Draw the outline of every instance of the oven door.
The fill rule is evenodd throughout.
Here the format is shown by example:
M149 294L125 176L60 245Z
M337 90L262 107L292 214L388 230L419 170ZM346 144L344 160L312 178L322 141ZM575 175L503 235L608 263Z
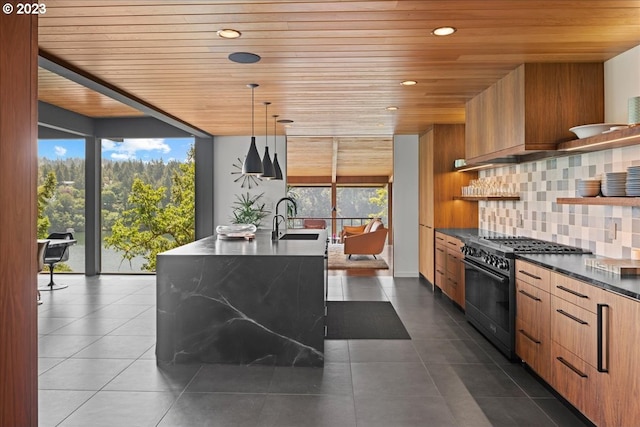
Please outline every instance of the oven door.
M513 339L514 306L511 300L510 277L493 271L470 259L462 259L465 266L465 309L467 319L509 358L513 357Z

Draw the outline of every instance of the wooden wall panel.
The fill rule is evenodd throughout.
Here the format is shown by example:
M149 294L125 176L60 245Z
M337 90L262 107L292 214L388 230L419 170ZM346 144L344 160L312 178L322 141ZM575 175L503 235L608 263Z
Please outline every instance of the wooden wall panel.
M37 16L9 14L1 13L0 19L0 115L0 241L0 426L38 426L37 379L36 229L37 108Z

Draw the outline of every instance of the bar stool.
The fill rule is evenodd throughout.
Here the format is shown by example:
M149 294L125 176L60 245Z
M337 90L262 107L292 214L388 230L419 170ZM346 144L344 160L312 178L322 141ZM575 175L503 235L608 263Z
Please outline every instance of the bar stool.
M37 243L37 254L38 274L43 270L45 262L45 254L49 244L49 241L45 240L39 240ZM37 290L37 304L40 305L43 303L41 297L40 290Z

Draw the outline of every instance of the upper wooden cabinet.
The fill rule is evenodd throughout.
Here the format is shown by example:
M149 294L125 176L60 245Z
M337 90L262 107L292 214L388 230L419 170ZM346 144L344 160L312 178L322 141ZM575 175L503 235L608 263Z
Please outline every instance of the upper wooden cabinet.
M479 163L526 154L533 151L555 150L559 143L575 139L575 135L568 130L572 127L585 124L600 123L604 121L604 67L602 63L581 63L563 64L546 63L542 64L523 64L466 104L466 126L465 151L467 163Z

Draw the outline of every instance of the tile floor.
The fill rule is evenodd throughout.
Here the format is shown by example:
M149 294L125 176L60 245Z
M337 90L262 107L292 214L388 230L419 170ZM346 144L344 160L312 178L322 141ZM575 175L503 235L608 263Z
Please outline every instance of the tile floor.
M181 426L329 426L333 427L472 426L580 426L585 425L519 365L509 363L466 322L462 313L418 279L385 277L333 276L329 277L329 298L333 300L391 300L413 340L335 340L326 342L326 363L324 369L258 366L244 367L225 365L182 365L159 370L154 359L155 325L155 276L99 276L59 275L57 280L70 285L67 289L42 294L44 303L39 309L39 414L41 426Z

